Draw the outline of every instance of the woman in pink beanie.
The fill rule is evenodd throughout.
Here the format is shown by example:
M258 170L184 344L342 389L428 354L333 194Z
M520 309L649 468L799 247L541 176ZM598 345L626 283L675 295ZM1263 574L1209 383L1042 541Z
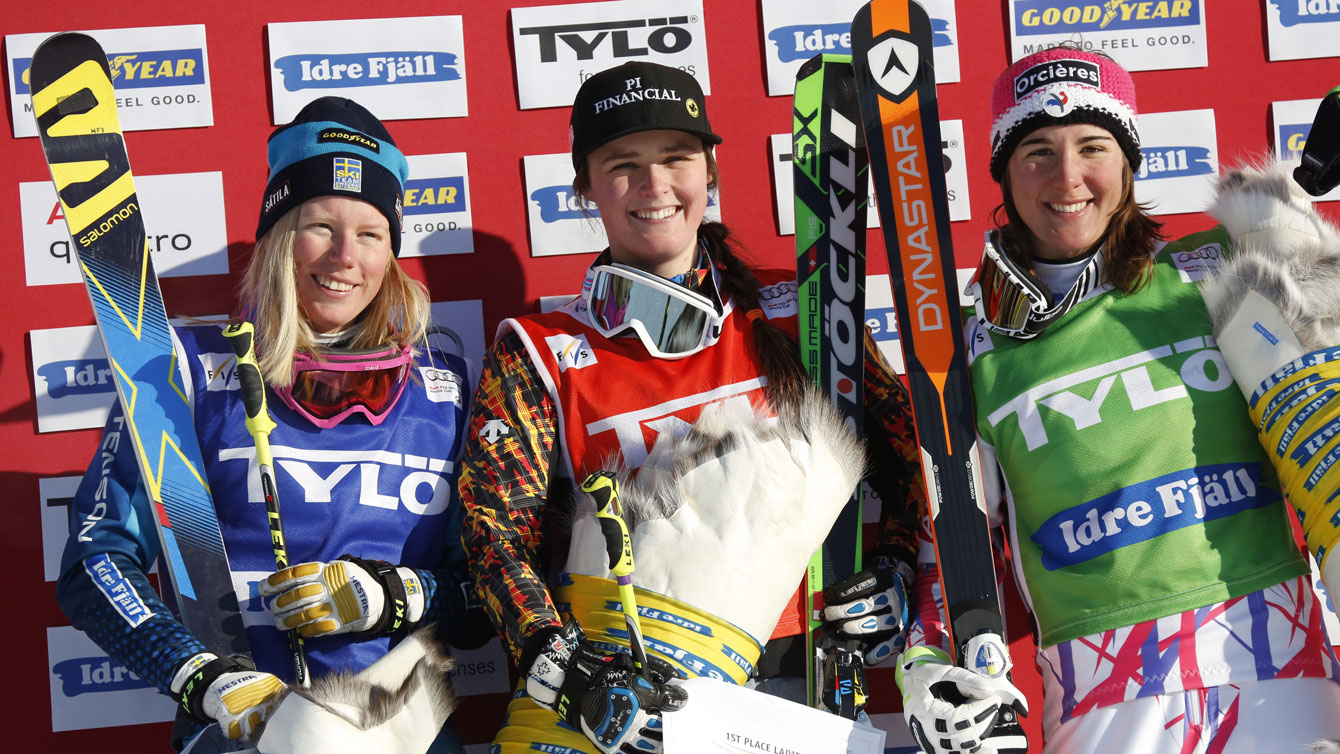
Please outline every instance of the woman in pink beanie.
M1141 157L1135 91L1131 76L1108 57L1061 47L1024 57L1001 74L993 89L990 172L1002 189L1002 202L971 288L976 316L966 327L988 508L1005 527L1015 579L1031 613L1044 689L1043 724L1046 753L1296 752L1340 732L1340 687L1320 605L1290 526L1288 510L1240 393L1217 347L1198 282L1233 250L1222 227L1169 241L1133 196ZM997 721L1019 694L1009 683L986 688L967 671L948 666L933 563L922 563L918 617L898 672L909 723L926 752L1022 750L1022 736L1001 736ZM956 683L967 701L951 701L943 690Z

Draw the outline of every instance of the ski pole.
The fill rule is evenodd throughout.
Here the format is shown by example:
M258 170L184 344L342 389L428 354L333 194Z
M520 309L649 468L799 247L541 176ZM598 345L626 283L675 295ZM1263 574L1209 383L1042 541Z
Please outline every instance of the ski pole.
M629 530L621 515L618 481L614 473L604 471L591 474L581 485L581 489L597 501L597 518L605 539L611 570L616 577L626 624L629 632L630 649L635 666L645 676L650 677L637 610L631 575L634 569L634 561Z
M273 468L273 459L270 451L269 434L277 426L269 414L263 379L255 356L254 343L254 328L250 322L242 321L230 325L223 331L237 357L237 372L244 406L247 416L245 424L254 441L277 571L289 567L289 562ZM311 684L304 652L304 640L295 628L287 632L296 680L303 688Z

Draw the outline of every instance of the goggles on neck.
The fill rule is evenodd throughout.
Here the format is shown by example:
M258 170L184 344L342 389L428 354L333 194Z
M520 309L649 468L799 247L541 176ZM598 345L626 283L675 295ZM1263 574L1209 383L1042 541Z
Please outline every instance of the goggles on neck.
M410 344L358 350L319 347L315 353L298 352L294 356L292 385L288 387L278 387L273 390L285 404L320 428L327 429L336 426L349 416L360 413L373 425L379 425L394 407L405 388L412 361Z
M1023 340L1031 339L1042 333L1049 325L1068 311L1100 283L1102 251L1095 252L1066 295L1054 304L1051 292L1033 272L1018 265L1003 249L1000 231L996 229L986 232L983 254L968 289L975 301L976 317L988 330Z
M679 284L630 266L611 262L607 253L601 255L587 272L582 291L592 326L605 337L611 337L630 329L635 332L651 355L660 358L680 358L700 351L719 337L724 316L714 268L709 257L702 281L702 292L695 292Z

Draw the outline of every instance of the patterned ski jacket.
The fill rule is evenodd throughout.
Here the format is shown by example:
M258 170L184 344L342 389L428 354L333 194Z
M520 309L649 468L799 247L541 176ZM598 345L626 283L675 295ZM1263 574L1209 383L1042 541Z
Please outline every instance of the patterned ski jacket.
M571 316L557 312L504 322L482 368L481 379L472 410L458 486L466 515L463 538L476 586L488 612L518 663L532 637L562 625L546 579L559 573L567 543L554 524L565 520L572 502L571 467L583 468L583 458L574 458L560 433L560 408L546 385L556 371L559 378L598 361L609 340L581 328ZM865 341L865 423L872 471L867 480L882 501L882 516L876 552L906 564L916 561L916 527L925 503L907 393L867 334ZM581 419L589 427L614 410L637 414L623 393L647 393L637 400L660 409L669 396L636 384L668 368L692 371L693 387L685 389L684 406L660 411L688 425L705 404L723 398L708 393L727 389L725 376L694 373L694 358L710 359L706 351L670 363L645 354L609 385L610 400L586 403ZM567 364L537 365L521 333L537 334L566 320L585 340L585 345L567 351ZM791 273L758 270L755 275L766 284L761 296L767 317L795 332L796 299L794 277ZM758 357L750 345L742 355L751 379L759 374ZM634 449L632 459L617 442L611 446L635 467L641 460ZM745 321L745 312L731 311L728 320ZM600 380L594 367L582 379ZM752 390L743 379L741 390ZM724 347L724 340L707 349Z

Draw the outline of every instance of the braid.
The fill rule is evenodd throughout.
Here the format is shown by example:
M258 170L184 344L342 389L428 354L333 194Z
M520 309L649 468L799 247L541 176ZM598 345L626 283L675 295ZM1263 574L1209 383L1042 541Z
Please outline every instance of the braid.
M764 316L751 318L756 345L764 375L767 379L766 394L775 411L798 406L807 379L800 362L797 344L787 333L775 326ZM715 261L721 265L725 293L733 297L740 313L759 308L759 283L751 270L737 253L730 240L730 231L724 224L716 222L703 222L699 231Z

